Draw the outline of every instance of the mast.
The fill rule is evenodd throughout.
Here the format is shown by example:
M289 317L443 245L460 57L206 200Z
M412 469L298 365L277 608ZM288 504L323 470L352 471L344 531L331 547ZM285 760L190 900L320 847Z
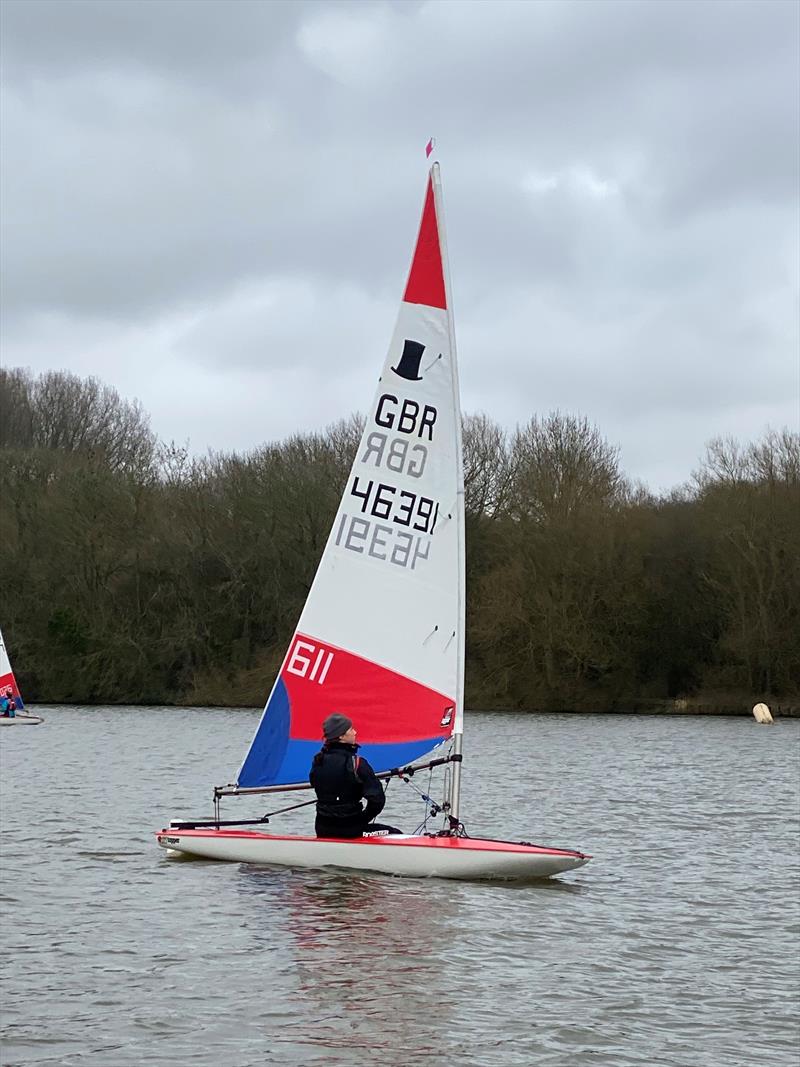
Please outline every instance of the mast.
M465 577L465 531L463 453L460 394L448 252L445 230L441 178L439 162L435 162L432 167L432 175L435 205L445 286L448 324L452 363L452 385L455 416L457 477L456 515L458 552L457 643L456 701L451 753L459 757L462 752L464 705L465 645L465 610L466 600ZM449 816L455 820L459 819L461 779L461 760L455 760L452 765L449 794L447 798Z

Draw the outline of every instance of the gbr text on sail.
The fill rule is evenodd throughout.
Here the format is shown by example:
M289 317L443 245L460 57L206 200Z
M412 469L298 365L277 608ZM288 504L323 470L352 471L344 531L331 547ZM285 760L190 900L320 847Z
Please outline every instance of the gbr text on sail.
M429 559L431 539L439 517L439 502L429 495L395 484L394 474L398 481L406 478L421 479L426 471L429 445L433 442L438 410L430 404L421 405L411 398L401 399L386 391L378 399L373 417L373 427L365 436L360 448L359 461L362 471L351 475L349 486L335 530L335 545L394 565L415 569L420 562Z

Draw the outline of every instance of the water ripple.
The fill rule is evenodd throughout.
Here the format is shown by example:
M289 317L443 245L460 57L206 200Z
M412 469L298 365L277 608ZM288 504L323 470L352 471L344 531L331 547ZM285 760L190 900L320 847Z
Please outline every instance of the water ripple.
M581 847L595 854L592 864L566 879L524 886L493 886L168 860L151 834L174 815L208 814L210 785L229 780L253 731L255 712L199 709L48 709L40 731L4 731L0 743L3 832L0 898L3 940L2 1061L6 1067L215 1067L222 1062L238 1067L349 1067L365 1058L404 1058L417 1067L455 1059L470 1067L797 1067L800 1032L791 1007L800 991L798 955L787 950L800 934L798 879L800 722L781 721L768 730L745 719L479 715L467 717L464 810L470 832ZM388 797L392 821L415 826L423 812L413 793L394 783ZM264 814L269 800L230 801L244 818ZM307 830L309 812L287 814L279 829Z

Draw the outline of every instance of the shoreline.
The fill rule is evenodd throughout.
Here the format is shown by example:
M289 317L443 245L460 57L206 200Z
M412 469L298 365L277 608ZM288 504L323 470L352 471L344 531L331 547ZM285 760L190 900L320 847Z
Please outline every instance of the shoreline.
M466 708L465 713L532 715L585 714L611 716L638 715L655 716L723 716L753 718L752 707L759 701L755 698L751 706L733 699L716 701L686 698L634 700L628 705L611 709L563 708ZM162 708L166 710L174 709L263 711L263 707L242 705L162 703L134 704L128 702L93 704L40 701L26 703L26 710L38 708ZM800 718L800 704L788 702L767 703L773 718Z

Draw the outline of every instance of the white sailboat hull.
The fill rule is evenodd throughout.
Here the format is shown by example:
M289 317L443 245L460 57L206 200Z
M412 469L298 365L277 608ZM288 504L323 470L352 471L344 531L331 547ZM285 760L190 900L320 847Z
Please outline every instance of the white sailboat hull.
M158 844L173 853L223 861L311 868L330 867L379 872L398 876L482 880L528 880L545 878L576 869L589 861L590 857L576 851L484 839L393 835L352 840L336 840L297 836L276 836L255 832L228 830L169 830L158 832Z
M0 726L27 725L34 725L41 724L44 720L39 716L17 713L14 717L0 716Z

